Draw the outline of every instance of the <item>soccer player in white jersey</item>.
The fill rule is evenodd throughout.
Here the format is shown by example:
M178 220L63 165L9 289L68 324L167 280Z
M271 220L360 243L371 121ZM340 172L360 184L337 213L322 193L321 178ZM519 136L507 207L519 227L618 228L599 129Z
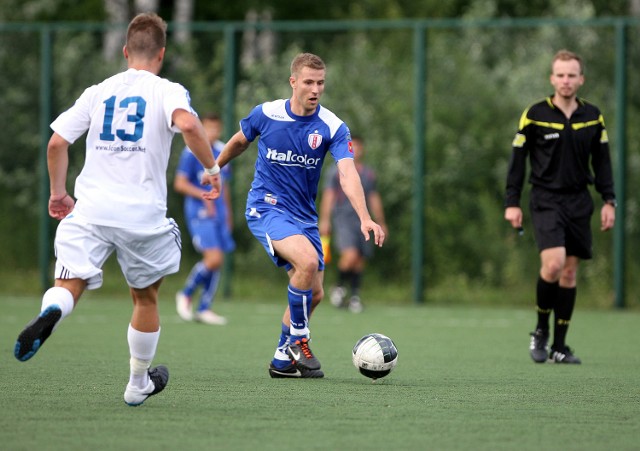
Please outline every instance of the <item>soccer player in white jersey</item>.
M102 284L102 267L114 250L133 299L133 311L127 334L130 353L130 377L123 397L127 404L135 406L163 390L168 381L168 370L165 366L149 367L155 355L160 333L160 323L157 304L158 290L165 275L178 272L180 259L180 233L174 221L166 217L167 169L172 138L176 132L182 132L185 142L206 168L204 178L213 188L202 196L212 200L220 194L220 169L211 152L202 124L191 107L188 92L184 87L158 76L164 59L166 40L166 23L156 14L139 14L130 22L123 51L129 69L86 89L71 108L61 114L51 125L53 132L47 151L50 185L49 214L60 221L55 238L56 263L54 286L44 293L40 314L33 319L18 336L14 351L15 357L22 362L30 359L65 317L71 313L85 289L98 289ZM85 164L75 183L75 202L66 190L69 146L87 131Z
M321 58L309 53L302 53L293 58L289 83L293 91L291 98L272 101L256 106L240 123L240 129L227 143L217 161L221 167L245 151L256 138L260 135L254 178L247 198L246 215L249 228L271 257L274 263L285 268L289 275L288 304L283 317L280 338L273 358L269 366L269 375L274 378L316 378L324 376L320 363L309 347L309 317L323 297L324 260L318 228L315 202L324 158L329 151L338 166L342 188L359 216L364 237L369 241L371 231L376 245L382 246L385 236L381 227L372 220L367 208L363 189L354 163L349 129L343 121L319 103L325 87L325 65Z

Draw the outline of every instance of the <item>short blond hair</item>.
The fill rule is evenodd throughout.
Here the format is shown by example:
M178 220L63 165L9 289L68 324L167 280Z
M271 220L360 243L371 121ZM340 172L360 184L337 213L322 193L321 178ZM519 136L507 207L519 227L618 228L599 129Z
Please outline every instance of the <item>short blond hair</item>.
M559 60L564 61L576 60L579 64L581 76L584 72L584 66L582 58L577 54L571 51L563 49L557 52L554 56L551 63L551 73L553 73L553 66L555 62Z
M290 68L291 72L291 76L294 76L300 72L302 68L307 67L318 70L325 70L326 68L324 61L318 56L314 54L308 53L300 53L293 59Z

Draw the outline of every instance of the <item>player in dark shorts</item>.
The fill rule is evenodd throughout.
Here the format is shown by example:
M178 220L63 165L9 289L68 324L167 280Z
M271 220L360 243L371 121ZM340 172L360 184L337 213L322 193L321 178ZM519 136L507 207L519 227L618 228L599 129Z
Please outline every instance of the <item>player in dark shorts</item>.
M337 307L345 307L354 313L359 313L364 309L360 296L360 289L366 262L373 254L373 247L370 242L365 241L360 230L360 222L357 214L351 205L341 188L339 174L335 166L327 175L320 208L320 215L319 226L321 235L330 236L332 229L339 254L337 265L338 274L336 286L332 287L330 291L330 302ZM353 135L352 140L355 164L365 193L367 204L374 218L386 233L386 226L381 197L377 189L376 176L374 169L363 163L363 159L365 151L363 138Z
M540 253L541 263L536 292L537 310L537 324L530 341L530 355L535 362L542 363L548 360L557 363L580 364L581 360L575 356L565 340L576 301L576 278L579 261L592 258L592 238L590 221L595 206L588 187L593 184L603 200L601 212L601 231L607 231L614 227L616 202L607 135L602 114L597 107L577 97L577 92L584 81L582 58L572 52L561 50L552 59L550 81L555 91L553 95L525 110L521 117L515 138L507 176L505 208L505 218L515 228L522 229L523 214L519 206L528 158L531 166L529 182L532 186L530 198L530 209L536 242ZM553 342L549 350L550 327L549 322L552 311L554 313Z

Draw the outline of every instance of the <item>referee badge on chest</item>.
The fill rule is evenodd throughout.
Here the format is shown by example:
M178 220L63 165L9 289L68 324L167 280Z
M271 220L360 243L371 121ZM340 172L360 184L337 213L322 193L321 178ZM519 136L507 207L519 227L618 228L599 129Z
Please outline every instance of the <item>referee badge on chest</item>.
M322 135L318 133L317 134L317 131L308 136L308 143L311 148L312 149L314 150L321 146L322 140Z

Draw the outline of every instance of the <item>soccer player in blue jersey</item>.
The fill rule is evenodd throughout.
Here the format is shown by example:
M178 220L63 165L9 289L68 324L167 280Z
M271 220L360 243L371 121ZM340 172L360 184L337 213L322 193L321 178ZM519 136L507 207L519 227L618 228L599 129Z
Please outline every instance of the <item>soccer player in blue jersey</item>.
M211 310L218 287L225 254L235 249L235 243L231 234L232 219L229 183L232 168L228 165L221 171L222 189L221 196L214 200L203 199L202 194L210 189L202 183L203 167L191 150L187 147L182 152L174 181L174 189L185 196L184 203L184 214L194 247L202 255L202 259L194 265L183 287L176 295L176 306L179 316L186 321L194 320L208 325L226 325L227 319ZM203 115L202 120L214 157L219 155L224 145L219 139L222 129L222 121L216 113ZM199 286L201 288L197 311L192 312L192 298Z
M367 208L363 188L354 163L349 129L345 123L319 103L325 87L325 65L322 59L314 54L302 53L293 58L289 83L293 91L291 98L272 101L256 106L240 123L240 130L228 141L217 161L221 167L244 152L259 135L258 150L253 181L248 195L245 214L251 231L264 247L276 265L286 268L289 277L288 304L282 319L280 338L273 358L269 366L269 375L274 378L316 378L324 376L320 363L309 347L309 317L323 297L324 260L317 221L315 202L324 159L328 151L337 164L343 189L360 218L362 235L369 241L372 232L375 245L382 246L385 239L384 230L372 220Z

